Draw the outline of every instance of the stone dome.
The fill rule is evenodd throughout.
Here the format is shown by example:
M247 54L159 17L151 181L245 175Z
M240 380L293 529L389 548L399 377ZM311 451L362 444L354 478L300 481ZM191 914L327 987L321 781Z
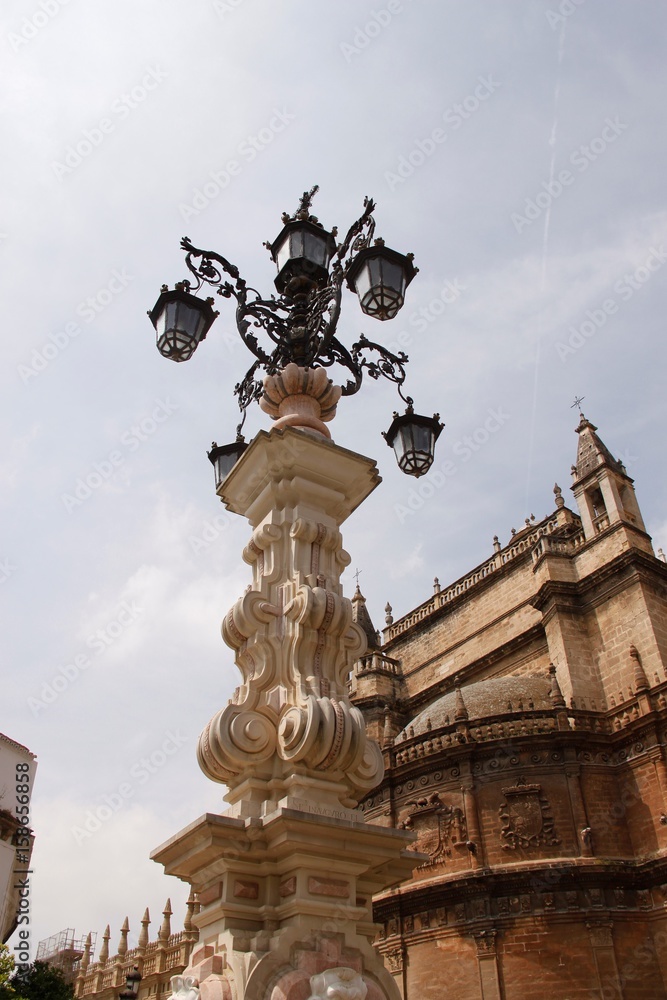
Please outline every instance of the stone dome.
M468 720L472 722L499 715L518 714L527 711L537 711L554 710L550 695L550 678L542 676L505 676L481 681L460 689ZM454 723L457 712L457 691L450 691L423 710L412 720L398 736L398 741L404 737L422 735L431 729L435 730Z

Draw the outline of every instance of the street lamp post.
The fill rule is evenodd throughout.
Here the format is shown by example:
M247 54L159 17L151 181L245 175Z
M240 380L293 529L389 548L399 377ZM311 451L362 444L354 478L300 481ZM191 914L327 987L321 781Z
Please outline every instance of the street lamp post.
M119 1000L135 1000L137 998L142 977L136 964L127 974L126 979L125 989L119 993Z
M385 246L383 239L375 239L374 202L366 197L363 214L349 229L342 243L336 244L337 229L327 232L309 209L318 186L303 194L295 215L283 215L284 229L272 243L265 243L278 270L275 283L279 295L264 298L240 276L238 268L217 252L195 248L186 236L181 242L192 279L178 282L172 291L165 284L150 316L156 331L158 349L163 356L178 362L189 360L218 315L212 297L201 299L195 294L206 285L212 286L221 297L236 299L236 329L255 360L235 390L242 415L235 443L223 446L213 445L210 456L218 485L245 448L241 432L249 403L260 400L266 403L266 383L256 377L261 370L275 378L291 364L301 369L327 369L340 364L348 376L338 395L354 395L362 386L364 372L374 380L384 377L394 383L407 408L402 417L397 414L385 438L395 450L399 466L405 473L419 477L427 472L433 462L435 442L443 426L437 413L431 418L414 414L412 398L403 395L407 357L404 352L393 353L362 335L348 350L336 335L344 284L357 294L363 313L382 322L395 317L403 304L406 289L417 272L411 254L403 255ZM312 428L329 437L327 429L318 425ZM330 420L335 412L335 403L324 420ZM257 334L262 334L266 343L261 343Z
M253 531L242 556L252 568L252 583L225 616L221 634L233 652L242 680L229 702L214 715L198 739L198 765L211 780L227 785L225 813L203 815L154 851L152 857L198 893L200 941L184 974L201 984L201 996L242 1000L321 1000L335 996L358 1000L400 1000L401 955L387 950L388 970L373 945L372 897L407 879L424 856L406 850L415 837L408 831L366 824L357 804L383 781L384 761L378 744L368 736L361 712L349 700L349 675L368 643L339 580L351 557L343 548L340 526L380 482L375 461L333 443L328 427L341 396L358 392L364 375L394 381L408 409L395 417L385 436L405 473L422 476L431 464L441 421L415 414L410 397L402 396L406 358L362 337L348 350L336 336L343 284L353 287L366 314L385 321L397 314L415 270L411 259L373 241L372 201L339 245L309 212L314 189L304 195L294 216L283 216L284 230L268 248L277 266L278 297L263 300L224 257L182 241L195 289L183 281L173 292L165 288L151 313L161 353L176 361L189 358L216 318L211 302L194 294L207 282L223 297L236 299L237 330L256 358L236 392L243 415L253 399L274 419L270 434L262 429L248 445L241 436L242 420L234 444L211 447L217 493L228 509L247 518ZM343 386L334 385L326 370L338 363L351 375ZM260 345L260 332L272 347Z

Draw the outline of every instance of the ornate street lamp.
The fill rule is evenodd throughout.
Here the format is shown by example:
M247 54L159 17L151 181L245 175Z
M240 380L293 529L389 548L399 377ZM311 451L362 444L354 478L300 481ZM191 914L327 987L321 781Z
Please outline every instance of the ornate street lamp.
M272 243L265 243L278 270L275 283L279 295L264 298L240 277L238 269L217 252L197 249L186 236L181 241L186 264L195 282L179 281L171 292L166 285L149 315L157 332L157 347L164 356L179 362L189 359L205 336L218 313L212 309L213 299L199 299L195 293L205 284L214 286L219 296L236 299L236 322L239 335L256 359L235 390L242 416L233 445L213 446L209 456L214 468L218 487L246 446L241 433L248 405L255 400L277 420L277 426L305 426L330 437L322 421L332 419L340 395L352 395L361 389L364 371L374 380L383 377L395 383L399 394L408 407L405 417L395 419L385 437L394 447L400 468L409 475L422 476L432 464L435 442L442 428L437 415L431 418L412 413L412 400L402 394L407 354L393 353L362 335L348 350L336 337L344 283L357 294L364 314L383 321L395 317L403 304L406 289L416 273L412 254L403 255L385 246L383 240L375 239L374 201L366 197L363 212L339 245L335 228L329 233L309 211L317 186L304 194L294 215L283 214L284 229ZM352 376L339 388L334 386L323 370L339 363ZM256 375L262 369L268 378L261 382ZM263 332L266 343L261 344L256 333Z
M135 965L131 971L127 975L125 988L119 995L119 1000L133 1000L138 996L140 984L142 977L138 970L138 966Z
M214 300L211 296L204 301L189 293L189 281L177 282L174 290L170 291L167 285L162 286L161 293L153 309L149 314L157 333L157 347L162 355L178 362L186 361L191 357L200 341L205 338L210 327L219 313L212 308Z
M230 444L223 446L218 446L217 442L213 441L211 449L208 453L208 457L214 467L216 486L216 490L224 480L248 446L244 438L239 434L236 441Z
M444 426L440 421L437 413L430 418L414 414L411 397L407 397L407 405L405 414L401 415L394 411L393 421L388 431L383 433L388 445L393 447L399 467L405 473L419 477L427 473L433 461L435 443Z

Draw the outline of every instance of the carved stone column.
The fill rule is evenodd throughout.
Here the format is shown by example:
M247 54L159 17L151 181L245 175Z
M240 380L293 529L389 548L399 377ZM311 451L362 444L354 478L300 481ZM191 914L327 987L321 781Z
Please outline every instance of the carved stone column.
M371 943L376 929L372 919L372 895L411 876L415 855L405 850L414 837L409 833L366 824L356 807L359 799L381 781L384 766L378 746L367 738L362 713L349 702L347 682L352 665L366 650L366 637L353 621L351 601L343 596L339 575L349 562L338 527L380 482L374 463L311 432L289 428L259 433L222 485L221 496L229 510L248 517L253 534L242 555L252 568L252 584L223 619L222 636L233 650L242 681L228 705L216 712L199 739L198 760L208 778L228 785L228 812L203 816L152 853L168 872L190 883L198 894L202 909L193 919L200 931L200 945L183 975L199 979L202 1000L233 996L238 1000L304 999L312 977L333 969L348 970L359 998L364 991L368 1000L399 999L399 990Z
M593 836L589 823L581 786L581 769L579 765L569 764L566 769L566 776L574 824L580 848L581 855L585 857L591 857L594 851Z
M471 868L476 869L484 866L484 851L481 834L473 781L471 777L461 786L467 829L469 854Z
M479 970L481 993L481 1000L502 1000L496 948L496 941L497 933L495 928L474 933L475 942L477 947L477 957Z
M620 997L624 996L617 965L613 942L612 932L613 924L608 921L591 921L586 924L588 929L596 967L599 988L602 996L612 995Z

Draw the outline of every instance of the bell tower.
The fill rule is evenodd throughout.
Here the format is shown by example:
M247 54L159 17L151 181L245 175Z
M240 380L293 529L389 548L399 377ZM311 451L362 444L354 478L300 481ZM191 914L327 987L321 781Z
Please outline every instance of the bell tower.
M577 503L586 540L593 539L604 530L621 522L635 528L645 535L646 529L636 497L633 484L622 462L614 458L597 434L597 427L582 415L576 431L579 436L576 464L572 466L573 483L571 487Z

